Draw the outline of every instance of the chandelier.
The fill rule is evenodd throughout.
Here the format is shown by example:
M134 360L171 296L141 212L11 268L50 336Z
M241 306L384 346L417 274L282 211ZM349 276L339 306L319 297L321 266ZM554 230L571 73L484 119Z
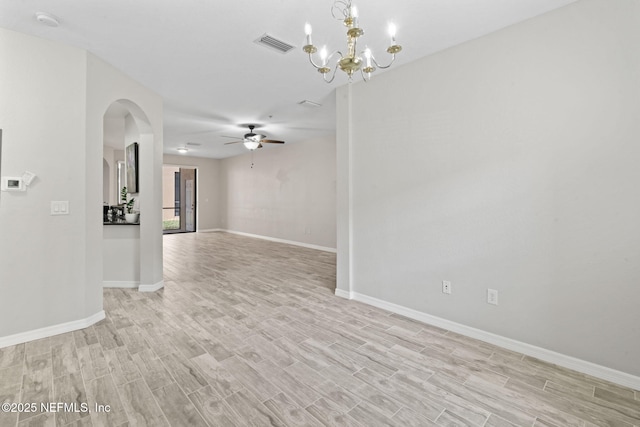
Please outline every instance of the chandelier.
M390 67L394 61L396 54L402 50L401 46L396 43L395 37L396 29L394 24L389 24L390 43L386 50L391 56L391 61L386 65L380 65L375 58L369 48L357 54L357 39L364 34L364 30L358 26L358 13L356 7L352 5L351 0L336 0L331 9L332 16L336 19L342 21L347 28L347 55L337 50L328 55L326 47L322 47L319 54L321 61L320 65L314 61L313 56L318 50L312 43L311 37L312 29L309 23L305 24L306 44L302 50L308 54L311 63L323 77L326 82L331 83L334 79L338 67L347 74L351 83L354 72L360 71L364 81L368 81L371 77L371 73L378 69L385 69ZM338 58L332 70L330 63L334 57Z

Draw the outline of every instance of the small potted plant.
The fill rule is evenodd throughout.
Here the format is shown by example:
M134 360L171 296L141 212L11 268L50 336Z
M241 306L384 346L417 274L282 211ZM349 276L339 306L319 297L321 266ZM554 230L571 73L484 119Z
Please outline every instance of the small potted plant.
M128 197L127 187L126 186L122 188L121 195L121 200L126 210L125 217L125 221L128 223L137 223L139 219L139 213L133 211L134 203L136 198L131 198L127 201Z

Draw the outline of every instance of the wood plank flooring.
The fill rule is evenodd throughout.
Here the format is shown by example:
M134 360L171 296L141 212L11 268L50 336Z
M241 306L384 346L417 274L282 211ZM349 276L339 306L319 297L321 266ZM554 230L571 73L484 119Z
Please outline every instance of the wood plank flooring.
M63 402L89 405L90 412L0 412L0 426L405 426L640 427L640 393L352 301L335 297L335 255L328 253L224 233L165 235L165 289L154 294L113 288L104 290L105 320L84 330L0 349L0 401L6 403ZM110 411L95 411L95 405L109 405Z

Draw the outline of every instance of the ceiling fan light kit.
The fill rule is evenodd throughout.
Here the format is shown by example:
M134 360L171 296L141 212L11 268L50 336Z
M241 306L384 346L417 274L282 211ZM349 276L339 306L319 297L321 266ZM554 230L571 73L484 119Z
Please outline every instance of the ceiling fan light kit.
M323 77L326 82L331 83L334 79L338 67L347 74L350 83L355 72L360 71L364 81L368 81L371 77L371 73L378 69L387 69L393 64L396 55L403 49L396 41L396 29L394 24L389 25L390 44L386 50L391 56L391 61L386 65L380 65L368 48L357 54L357 39L364 34L364 30L358 27L358 13L356 7L352 5L351 0L336 0L333 4L331 11L333 17L343 22L347 29L347 55L337 50L328 55L324 45L320 51L320 65L314 61L313 56L318 50L311 40L312 29L309 23L305 24L306 43L302 49L308 56L310 62ZM333 68L333 72L329 64L334 57L339 58Z
M243 143L244 147L250 150L254 150L260 147L261 145L259 141L255 140L244 140Z

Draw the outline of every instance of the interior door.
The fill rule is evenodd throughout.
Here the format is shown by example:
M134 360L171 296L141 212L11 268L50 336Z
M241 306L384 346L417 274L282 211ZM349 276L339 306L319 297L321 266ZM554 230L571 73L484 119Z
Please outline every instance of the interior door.
M193 173L193 179L185 179L185 192L184 197L185 213L185 232L195 232L195 170L191 170Z
M172 233L181 231L181 208L180 199L181 191L180 168L175 166L163 165L163 206L162 210L163 228L163 233Z
M196 169L193 168L181 167L179 171L180 183L180 214L181 218L180 225L180 232L196 232Z
M196 232L196 209L197 205L196 176L196 168L190 168L169 166L165 165L163 168L163 233Z

